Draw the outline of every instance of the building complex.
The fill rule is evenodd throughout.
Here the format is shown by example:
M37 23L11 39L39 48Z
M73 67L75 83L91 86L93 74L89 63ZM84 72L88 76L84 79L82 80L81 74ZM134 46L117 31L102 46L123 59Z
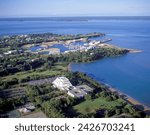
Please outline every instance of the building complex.
M55 79L52 83L54 87L67 92L68 95L75 98L81 98L88 94L89 93L93 91L93 89L86 85L74 86L73 86L69 80L70 79L68 79L65 77L59 77Z

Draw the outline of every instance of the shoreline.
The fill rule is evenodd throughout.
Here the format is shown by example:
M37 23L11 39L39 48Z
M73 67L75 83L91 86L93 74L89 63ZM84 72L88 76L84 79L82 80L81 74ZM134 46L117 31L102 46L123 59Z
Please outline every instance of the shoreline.
M142 50L130 49L126 49L130 52L128 53L139 53L144 51Z
M136 108L144 112L145 114L150 115L150 107L147 106L140 102L134 98L124 93L117 89L111 87L107 89L109 90L109 91L113 93L115 93L121 98L131 104ZM104 85L106 85L105 83Z
M100 81L95 80L95 78L94 81L96 81L96 82L105 86L108 88L107 90L113 93L115 93L121 98L127 102L132 105L139 110L143 112L147 115L150 115L150 107L147 106L137 100L130 96L122 92L121 91L110 86L107 86L109 85ZM73 72L71 69L71 64L73 63L69 63L67 67L67 69L68 71ZM87 76L91 78L88 74Z
M67 67L67 71L68 71L72 72L71 68L71 64L73 63L69 63Z

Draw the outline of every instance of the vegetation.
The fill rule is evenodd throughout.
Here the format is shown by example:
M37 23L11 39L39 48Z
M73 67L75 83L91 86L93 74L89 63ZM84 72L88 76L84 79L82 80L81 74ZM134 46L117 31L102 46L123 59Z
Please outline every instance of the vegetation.
M7 48L7 50L19 50L21 46L28 44L38 44L44 42L49 42L58 41L62 40L61 41L77 39L84 38L96 37L103 36L106 34L98 33L81 34L73 35L61 35L50 33L45 33L43 34L36 34L20 35L9 36L5 36L1 38L0 39L0 48ZM0 53L2 53L2 50L0 49L1 50Z
M0 93L5 89L11 88L13 90L9 93L13 93L15 98L10 99L0 98L0 114L5 113L10 110L14 109L21 105L23 105L27 102L31 102L35 104L36 108L43 111L48 117L112 117L145 117L145 114L139 111L115 94L110 92L107 87L101 84L90 78L85 74L77 72L71 73L73 72L68 71L68 64L72 62L88 62L100 59L106 57L116 56L126 54L128 50L115 47L106 47L93 49L83 52L71 52L66 54L56 55L49 55L33 54L26 52L19 52L20 46L27 44L38 43L50 41L63 40L85 38L96 36L100 36L104 35L100 33L96 33L81 35L59 35L48 33L44 34L37 34L14 36L0 38L0 48L2 51L6 50L15 49L19 50L14 54L8 55L0 58L0 74L1 78L0 83ZM34 86L35 85L29 85L28 81L61 76L61 75L66 76L70 80L73 85L77 85L86 84L94 89L93 93L87 95L82 99L77 99L69 97L66 93L54 88L51 84L46 84ZM19 88L24 87L26 91L26 97L17 97L15 94L15 88Z
M118 95L107 90L108 88L105 86L96 82L95 81L84 74L76 72L74 74L73 72L73 77L72 81L75 80L76 84L81 83L81 84L83 83L88 85L91 84L91 87L95 88L93 93L92 93L89 95L85 96L84 100L80 102L79 102L71 108L68 109L73 111L71 116L78 117L145 117L145 114L138 110L134 108L135 107L125 101L119 97L118 96ZM67 112L71 113L70 111Z

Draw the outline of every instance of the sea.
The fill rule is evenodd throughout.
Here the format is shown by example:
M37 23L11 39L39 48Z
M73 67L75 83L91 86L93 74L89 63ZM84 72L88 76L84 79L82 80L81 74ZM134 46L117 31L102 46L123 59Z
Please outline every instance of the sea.
M106 34L106 38L112 38L112 41L108 43L121 47L133 49L142 50L142 52L138 53L129 53L125 55L115 57L107 58L88 63L75 63L71 64L71 71L78 71L83 72L87 74L99 82L101 82L111 86L128 95L142 103L150 107L150 17L53 17L49 18L0 18L0 36L13 35L44 33L50 32L57 34L82 34L94 32L101 32ZM93 40L99 40L102 38L96 38Z

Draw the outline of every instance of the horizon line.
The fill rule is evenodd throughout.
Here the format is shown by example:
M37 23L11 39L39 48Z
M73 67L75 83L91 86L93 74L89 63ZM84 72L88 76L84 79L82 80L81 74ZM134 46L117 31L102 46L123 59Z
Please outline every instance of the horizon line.
M74 18L79 17L150 17L150 15L141 16L135 15L130 16L126 15L121 16L119 15L112 15L114 16L110 15L99 15L101 16L96 15L90 16L92 15L88 16L82 15L84 16L18 16L14 17L16 16L11 17L13 16L7 17L0 17L0 19L14 18L54 18L57 17L58 18L65 17L63 18L68 17L69 18L70 17Z

